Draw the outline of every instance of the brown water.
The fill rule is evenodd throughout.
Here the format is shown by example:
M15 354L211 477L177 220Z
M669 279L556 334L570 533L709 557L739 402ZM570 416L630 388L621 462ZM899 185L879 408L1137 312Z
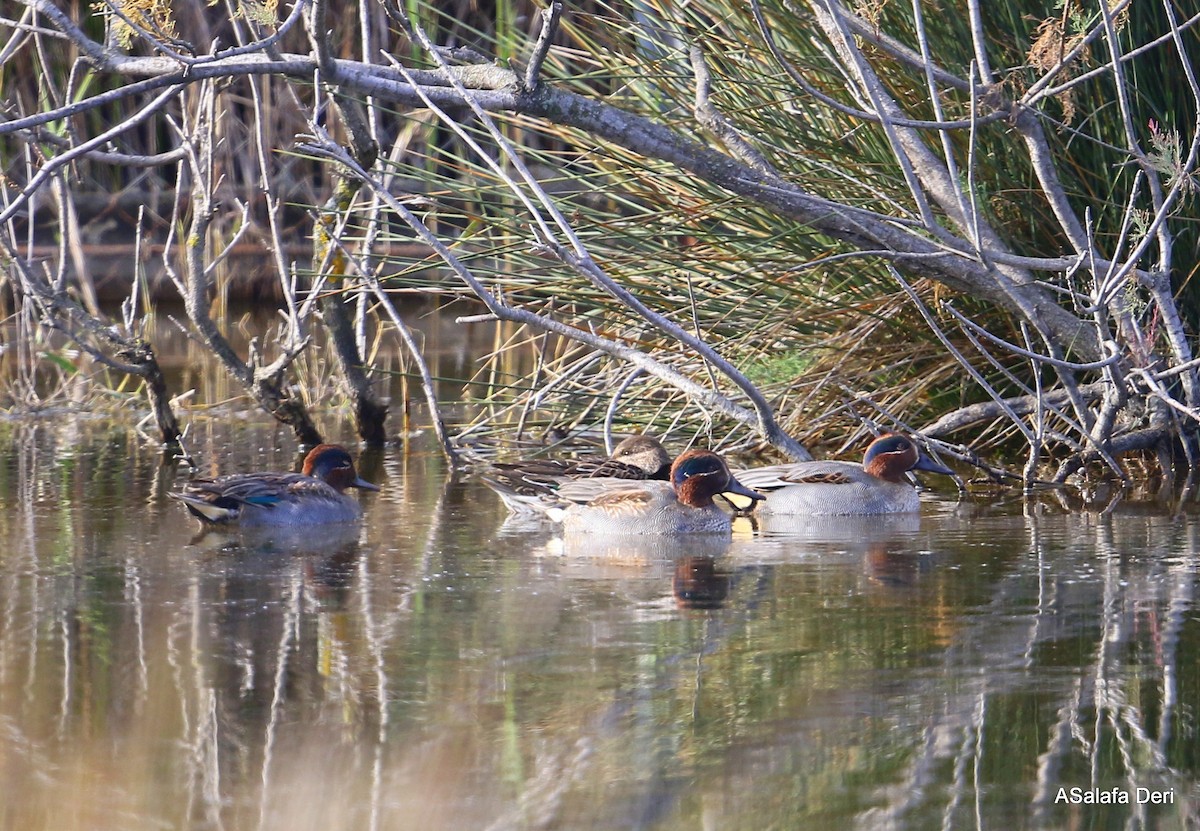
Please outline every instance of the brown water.
M690 829L1195 828L1200 758L1200 615L1196 595L1200 521L1193 509L1121 505L1113 514L1002 502L929 501L919 520L801 525L782 535L739 527L731 545L600 545L565 549L548 529L506 523L499 503L471 474L448 480L439 457L422 440L363 460L362 472L384 489L364 496L363 528L280 539L193 538L193 521L164 494L185 476L127 431L76 420L0 425L0 826L6 829ZM295 461L287 434L259 423L208 423L195 428L192 448L206 471L291 468ZM1162 794L1170 805L1071 805L1071 787L1085 797Z

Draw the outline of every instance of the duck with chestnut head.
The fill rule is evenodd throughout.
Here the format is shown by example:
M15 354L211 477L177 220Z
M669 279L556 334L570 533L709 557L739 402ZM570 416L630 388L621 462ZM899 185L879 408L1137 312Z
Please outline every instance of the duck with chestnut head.
M918 493L907 478L908 472L916 470L952 475L952 471L923 454L912 439L896 433L888 433L874 440L868 447L862 464L838 461L818 461L786 464L757 468L736 473L740 482L765 494L765 499L755 512L760 515L873 515L915 513L919 511Z
M719 455L707 450L688 450L672 463L669 482L648 481L637 483L618 480L579 480L564 484L554 492L559 505L551 513L552 518L561 519L566 534L622 534L643 535L730 534L731 516L716 505L713 498L722 493L734 493L755 501L764 498L737 480Z
M180 491L168 494L178 500L205 525L250 527L261 526L301 526L355 521L361 517L362 512L357 500L344 493L349 488L378 491L379 487L360 478L355 470L352 458L346 449L336 445L322 444L312 449L305 457L301 472L266 472L225 475L210 479L202 478L191 479Z

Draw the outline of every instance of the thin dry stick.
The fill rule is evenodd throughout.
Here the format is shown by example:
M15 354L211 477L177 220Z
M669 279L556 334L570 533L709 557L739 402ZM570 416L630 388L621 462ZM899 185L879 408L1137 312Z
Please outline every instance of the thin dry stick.
M409 327L405 323L375 277L371 275L364 275L371 292L384 308L417 366L421 379L422 389L430 410L430 417L437 437L448 462L453 467L460 466L461 459L448 434L437 397L432 375L421 349Z
M930 311L913 288L896 269L889 265L889 272L912 302L944 347L964 369L976 384L988 394L998 406L1021 431L1028 441L1033 441L1033 436L1027 424L1014 412L1004 399L987 381L963 354L957 348L944 332Z
M541 11L542 26L524 75L524 89L529 92L535 92L539 84L539 76L542 65L548 55L563 9L562 0L553 0L549 7Z
M778 177L779 173L767 160L710 101L711 84L711 74L705 62L703 49L697 44L691 47L689 54L692 68L696 79L695 98L693 110L697 121L717 137L729 152L749 166L773 177Z
M635 368L622 382L613 394L606 412L603 427L603 432L606 450L607 454L612 454L615 447L612 434L612 425L621 400L628 388L644 373L640 368Z
M1024 471L1025 490L1027 494L1031 492L1033 479L1035 479L1043 449L1045 432L1045 407L1042 387L1041 368L1036 360L1031 358L1030 362L1035 384L1034 392L1036 404L1033 432L1033 439L1029 444L1029 455ZM1027 350L1032 353L1032 345L1027 323L1021 320L1022 335L1025 341Z
M345 245L339 232L330 238L348 262L352 264L373 295L384 309L398 332L405 347L417 365L423 392L430 410L430 415L434 430L447 460L453 468L460 464L460 455L450 439L440 408L432 375L419 345L411 330L403 320L373 272L367 271L360 257L356 256Z

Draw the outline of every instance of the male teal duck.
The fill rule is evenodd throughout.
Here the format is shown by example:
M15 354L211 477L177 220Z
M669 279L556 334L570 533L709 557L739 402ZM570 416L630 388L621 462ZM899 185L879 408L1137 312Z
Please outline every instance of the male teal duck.
M562 484L554 494L561 507L550 512L552 518L562 520L566 534L680 535L698 533L730 533L731 517L714 503L714 496L724 493L734 493L757 501L764 497L737 481L720 455L704 450L689 450L679 456L671 465L669 482L651 481L637 482L609 479L582 479Z
M737 478L744 484L765 494L765 501L758 508L759 515L872 515L914 513L919 511L919 496L904 474L916 470L952 475L952 471L925 456L910 438L890 432L874 440L868 447L862 465L837 461L818 461L778 465L737 472Z
M314 448L306 455L301 472L270 472L226 475L211 479L192 479L181 491L168 494L182 502L189 511L207 525L236 525L243 527L314 525L355 521L361 517L361 509L357 501L343 492L349 488L378 491L379 487L358 477L350 454L342 446L323 444Z
M546 509L546 495L566 482L581 479L612 479L636 481L668 479L672 460L659 441L649 436L635 435L625 439L616 446L610 456L588 456L571 459L539 459L493 464L481 478L500 497L511 514L543 513Z

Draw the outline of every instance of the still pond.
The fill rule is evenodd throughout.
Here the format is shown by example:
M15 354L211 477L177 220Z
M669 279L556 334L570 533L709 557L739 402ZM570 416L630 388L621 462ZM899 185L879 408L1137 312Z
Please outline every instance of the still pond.
M187 476L129 430L71 417L0 423L0 826L7 829L931 829L1190 828L1200 815L1200 510L1193 504L1124 502L1113 505L926 494L920 518L809 523L765 534L739 522L731 543L661 542L565 547L548 527L506 521L500 502L470 473L449 477L432 443L422 439L362 458L359 471L384 489L364 495L362 528L263 537L197 536L194 521L166 494ZM260 422L198 424L190 448L206 473L295 467L289 435Z

